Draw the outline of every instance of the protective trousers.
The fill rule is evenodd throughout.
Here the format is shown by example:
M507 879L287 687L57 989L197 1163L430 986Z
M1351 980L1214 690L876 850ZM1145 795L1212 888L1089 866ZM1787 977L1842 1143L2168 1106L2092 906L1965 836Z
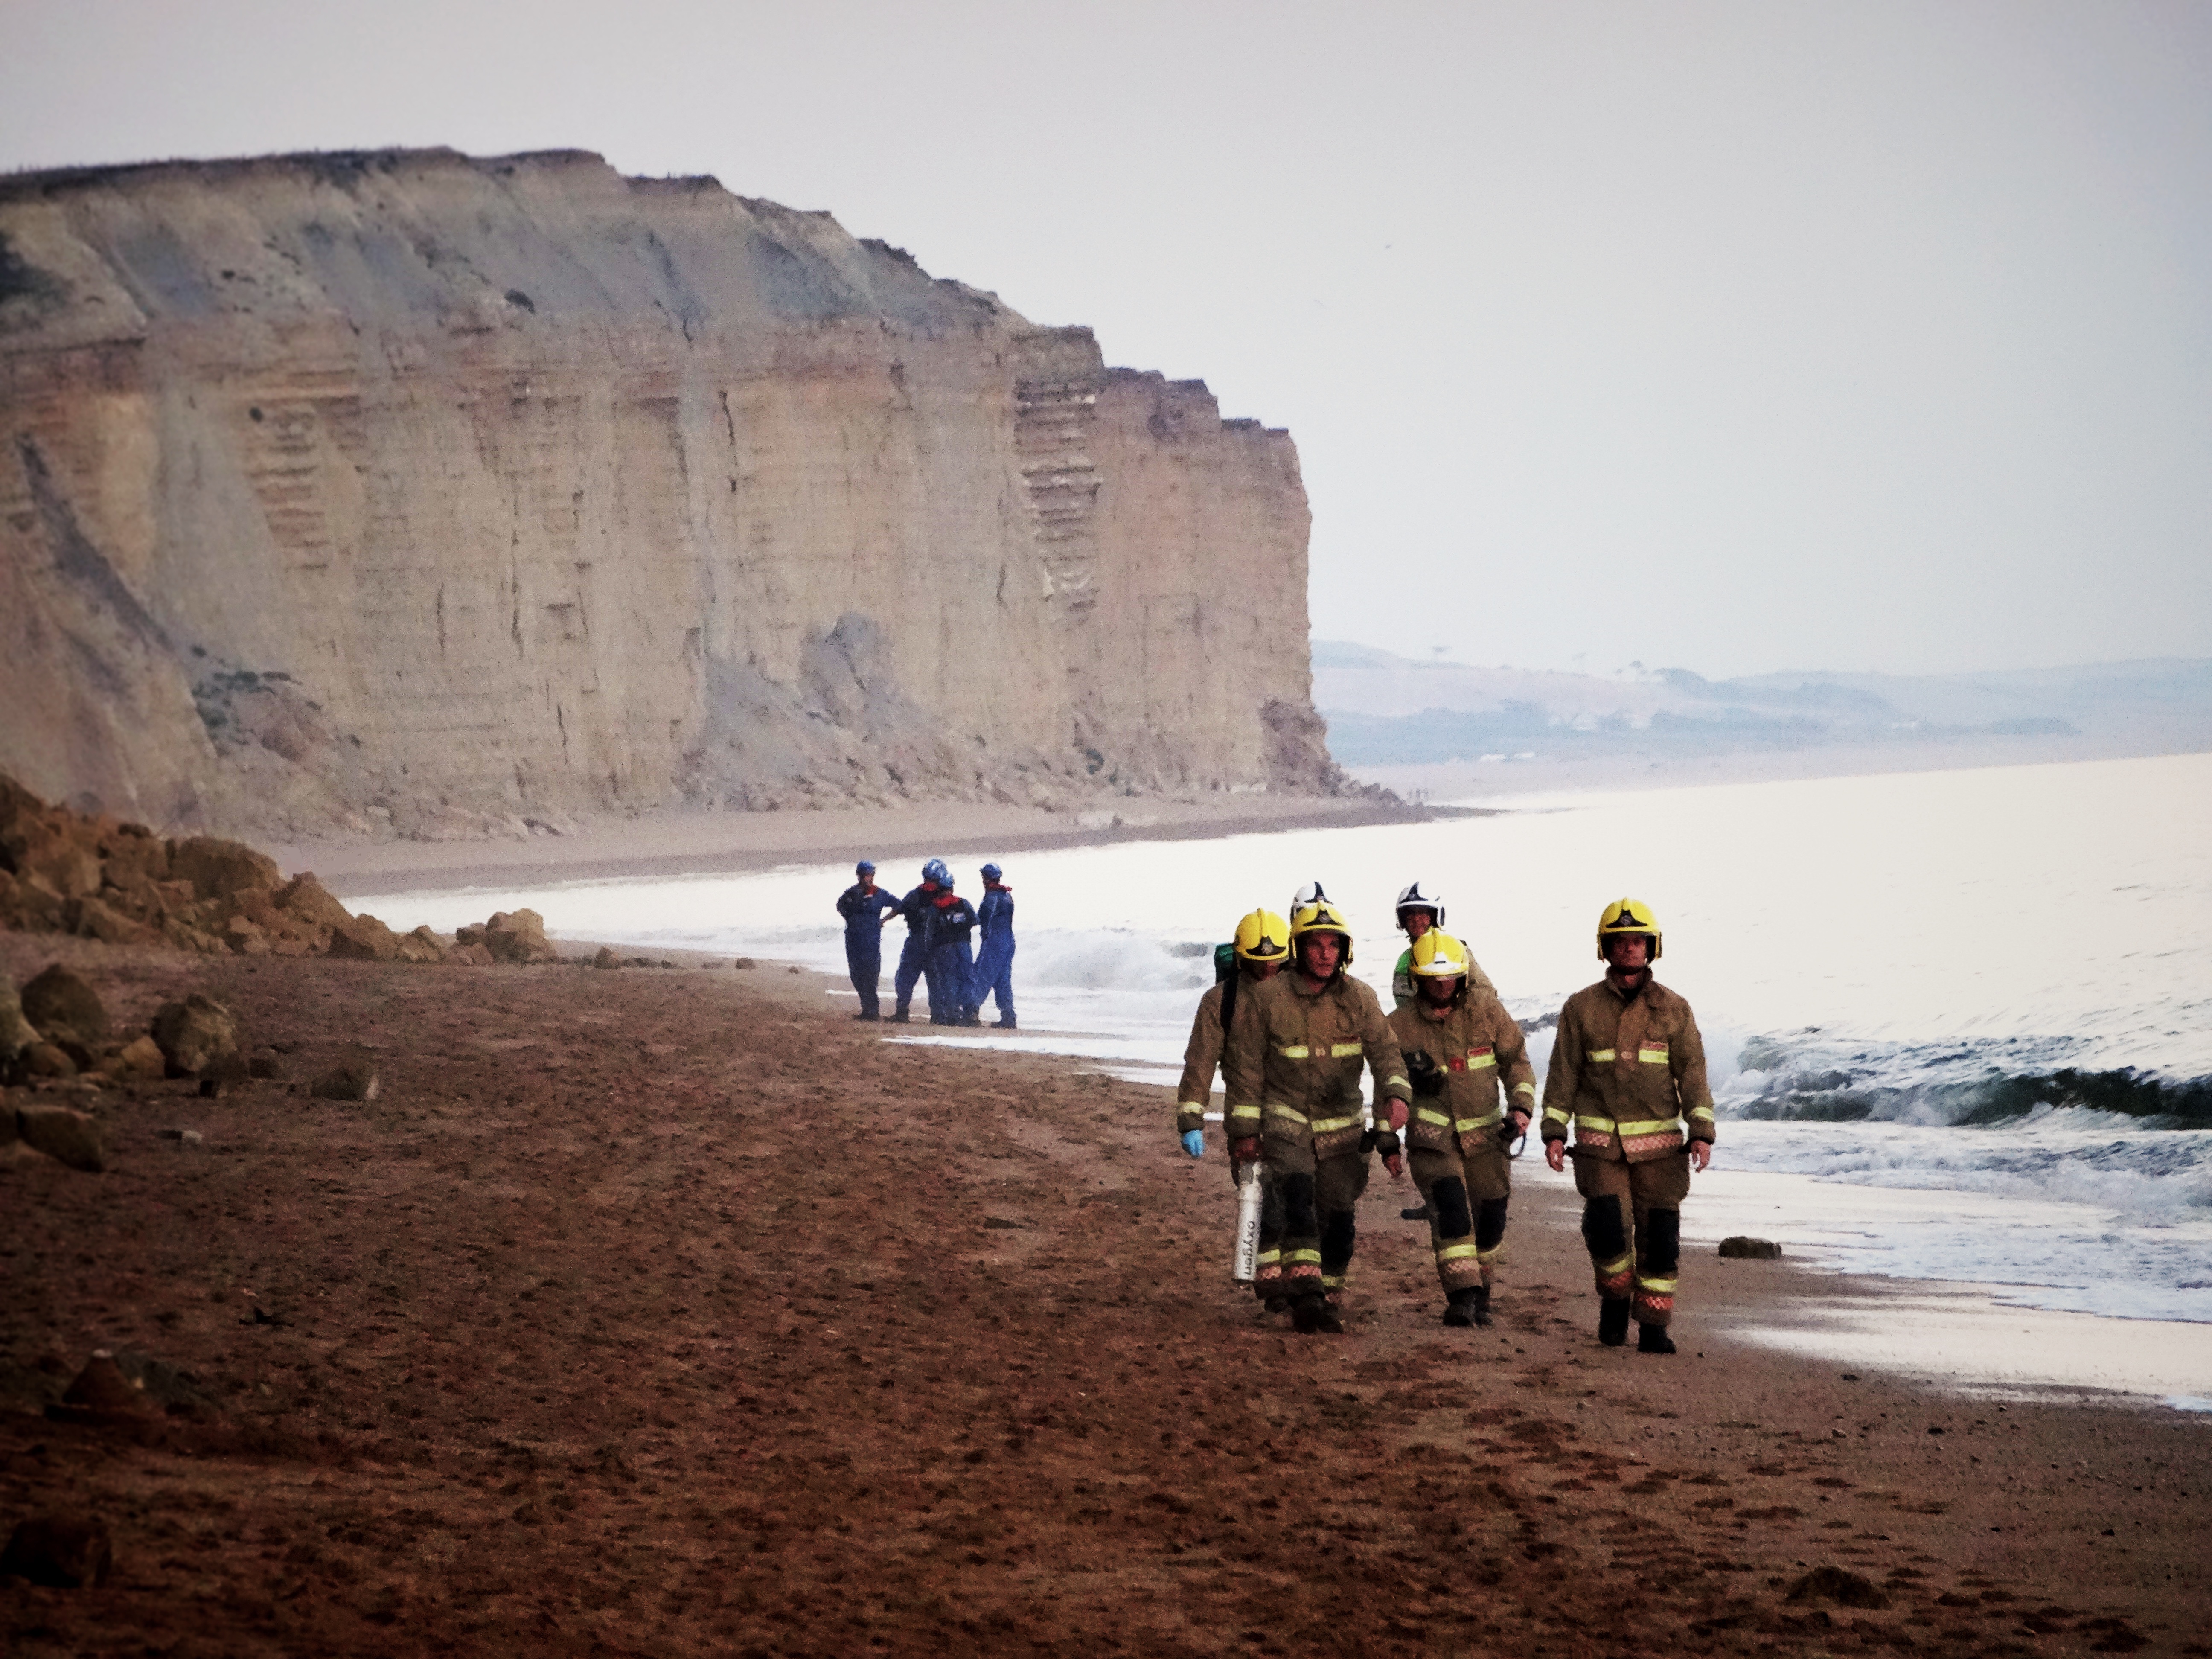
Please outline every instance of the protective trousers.
M901 1018L907 1014L917 983L923 976L927 954L925 951L920 928L908 930L894 975L895 1013Z
M964 1024L973 1013L969 994L972 965L969 944L965 939L940 945L928 955L924 965L930 1021L934 1024Z
M878 988L880 975L881 951L879 934L872 924L865 935L848 933L845 941L850 981L860 1000L861 1015L867 1019L878 1017Z
M1344 1288L1356 1240L1355 1207L1368 1182L1369 1155L1359 1149L1316 1160L1308 1144L1303 1158L1279 1157L1280 1144L1271 1140L1266 1148L1283 1207L1283 1229L1279 1258L1281 1293L1293 1297Z
M1285 1294L1283 1286L1282 1249L1284 1236L1284 1206L1280 1187L1272 1170L1263 1161L1258 1169L1261 1192L1261 1217L1253 1289L1256 1297L1264 1304L1269 1297Z
M1457 1291L1491 1285L1501 1255L1510 1194L1510 1165L1503 1147L1493 1144L1467 1158L1456 1151L1436 1151L1415 1146L1410 1152L1411 1175L1429 1212L1432 1245L1440 1282L1448 1299Z
M1000 1022L1010 1026L1016 1023L1012 989L1012 967L1016 941L1010 936L986 939L979 949L969 998L969 1006L979 1013L987 998L996 995Z
M1631 1299L1634 1320L1642 1324L1664 1327L1669 1321L1676 1292L1680 1247L1680 1206L1689 1193L1690 1170L1686 1151L1640 1164L1604 1159L1577 1152L1573 1155L1577 1189L1585 1200L1582 1228L1601 1297Z

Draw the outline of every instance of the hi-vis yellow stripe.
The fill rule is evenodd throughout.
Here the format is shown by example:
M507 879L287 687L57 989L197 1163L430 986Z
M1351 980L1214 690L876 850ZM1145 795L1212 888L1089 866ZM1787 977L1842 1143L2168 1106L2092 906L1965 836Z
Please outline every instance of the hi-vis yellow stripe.
M1496 1061L1494 1054L1487 1049L1469 1052L1466 1062L1468 1069L1472 1070L1495 1066Z
M1611 1062L1616 1059L1615 1050L1610 1048L1589 1050L1587 1056L1591 1063Z
M1279 1054L1284 1058L1302 1060L1310 1057L1311 1051L1308 1045L1299 1044L1279 1046Z
M1414 1115L1421 1121L1440 1126L1449 1126L1453 1120L1447 1115L1435 1111L1426 1107L1418 1107Z
M1436 1259L1439 1264L1449 1261L1480 1255L1478 1247L1471 1242L1446 1245L1436 1250Z
M1642 1046L1638 1051L1638 1061L1644 1063L1666 1064L1668 1060L1668 1047L1664 1044Z
M1359 1123L1361 1120L1357 1117L1346 1117L1314 1120L1310 1127L1316 1134L1325 1134L1335 1133Z
M1361 1041L1332 1044L1329 1056L1334 1060L1364 1054L1364 1044Z

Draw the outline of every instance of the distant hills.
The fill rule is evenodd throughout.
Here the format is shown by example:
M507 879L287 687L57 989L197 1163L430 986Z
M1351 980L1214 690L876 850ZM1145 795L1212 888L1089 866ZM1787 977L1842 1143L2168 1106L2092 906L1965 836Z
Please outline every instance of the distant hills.
M1330 750L1340 764L1357 769L1491 760L1677 759L1736 754L1785 754L1832 747L1894 748L1903 762L1917 750L1986 750L1991 761L2212 750L2212 659L2161 659L1995 673L1917 677L1806 671L1711 681L1684 668L1638 669L1607 677L1415 661L1348 641L1314 641L1314 702L1328 721Z

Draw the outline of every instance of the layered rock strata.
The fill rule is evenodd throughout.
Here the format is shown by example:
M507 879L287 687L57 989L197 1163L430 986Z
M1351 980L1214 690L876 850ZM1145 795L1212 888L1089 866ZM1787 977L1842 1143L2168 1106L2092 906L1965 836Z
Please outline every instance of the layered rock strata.
M766 807L933 796L1049 803L1094 790L1340 789L1310 700L1304 592L1307 509L1290 436L1222 416L1204 385L1107 368L1088 330L1044 327L817 215L732 196L711 179L635 180L580 152L478 160L434 150L92 170L0 179L0 763L41 793L162 824L274 835L519 833L587 816L678 805Z

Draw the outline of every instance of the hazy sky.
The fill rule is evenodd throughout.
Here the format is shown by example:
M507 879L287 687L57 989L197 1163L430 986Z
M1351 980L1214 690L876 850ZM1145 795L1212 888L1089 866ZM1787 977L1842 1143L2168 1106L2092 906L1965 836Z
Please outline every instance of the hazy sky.
M1207 380L1224 408L1294 432L1315 513L1311 592L1315 633L1480 662L1611 671L1632 659L1723 674L1795 666L1936 672L2212 652L2212 5L2181 3L1522 3L732 4L635 0L620 5L0 0L0 167L392 144L595 149L629 173L714 173L733 190L835 215L1045 322L1092 325L1110 362Z

